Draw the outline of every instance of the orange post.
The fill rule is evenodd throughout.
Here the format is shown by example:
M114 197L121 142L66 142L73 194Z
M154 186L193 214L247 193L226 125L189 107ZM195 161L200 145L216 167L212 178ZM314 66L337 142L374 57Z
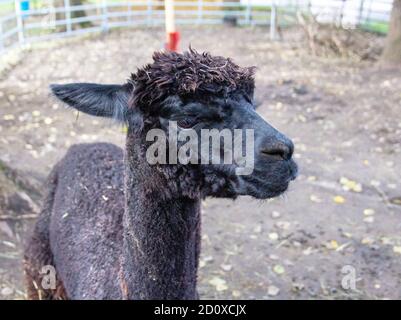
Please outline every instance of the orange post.
M165 0L165 14L166 36L166 49L170 51L178 51L180 36L178 31L176 31L175 24L174 5L174 1L172 0Z

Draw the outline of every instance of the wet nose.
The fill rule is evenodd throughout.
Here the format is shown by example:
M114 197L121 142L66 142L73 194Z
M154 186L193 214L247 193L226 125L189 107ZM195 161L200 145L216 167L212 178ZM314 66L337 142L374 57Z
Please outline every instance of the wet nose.
M271 160L287 160L291 159L292 156L294 151L294 146L291 140L287 139L279 139L281 140L271 141L267 142L262 145L261 149L261 153L267 158Z

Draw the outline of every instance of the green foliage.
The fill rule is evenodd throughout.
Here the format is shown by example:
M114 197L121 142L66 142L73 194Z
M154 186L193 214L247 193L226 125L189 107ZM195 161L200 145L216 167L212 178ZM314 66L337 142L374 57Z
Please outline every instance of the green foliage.
M372 22L366 22L362 24L361 25L360 27L364 30L376 33L383 34L387 34L389 28L389 24L386 22L376 22L370 21Z

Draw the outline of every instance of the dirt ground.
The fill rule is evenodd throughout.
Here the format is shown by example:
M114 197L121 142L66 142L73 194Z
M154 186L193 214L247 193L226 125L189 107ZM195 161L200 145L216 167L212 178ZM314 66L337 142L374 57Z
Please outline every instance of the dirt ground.
M203 246L199 276L200 298L250 299L401 299L401 291L401 70L376 67L373 63L331 58L311 57L296 31L284 33L284 41L270 42L267 28L202 27L182 29L183 48L190 44L197 49L231 57L241 65L254 65L258 66L256 99L259 104L258 111L273 125L293 139L296 146L295 156L300 168L300 175L283 197L263 202L244 197L236 201L208 199L203 203ZM52 166L62 157L70 145L81 142L108 141L123 145L125 139L123 130L109 121L76 114L49 98L47 85L51 83L82 82L121 83L138 67L150 61L152 52L161 48L162 29L113 31L106 35L46 44L25 53L22 60L3 74L0 80L0 160L41 184ZM18 221L0 220L0 299L24 299L21 262L22 241L34 220L25 219Z

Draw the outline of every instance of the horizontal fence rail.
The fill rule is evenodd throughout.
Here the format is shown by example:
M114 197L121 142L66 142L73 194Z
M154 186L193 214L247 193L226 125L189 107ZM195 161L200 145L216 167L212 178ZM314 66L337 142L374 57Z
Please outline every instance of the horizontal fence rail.
M141 26L155 26L164 24L164 1L158 0L128 0L123 2L116 0L17 0L0 0L0 53L12 48L26 44L69 36L95 32L104 32L114 28ZM308 12L314 15L318 21L327 22L337 22L345 26L359 26L368 30L386 33L392 5L392 0L339 0L323 1L311 0L307 1L299 0L277 1L261 0L243 0L236 2L206 0L182 1L176 0L174 4L177 24L191 24L195 25L220 24L226 21L234 22L240 25L263 25L270 26L270 36L274 38L277 25L284 26L296 23L296 11Z

